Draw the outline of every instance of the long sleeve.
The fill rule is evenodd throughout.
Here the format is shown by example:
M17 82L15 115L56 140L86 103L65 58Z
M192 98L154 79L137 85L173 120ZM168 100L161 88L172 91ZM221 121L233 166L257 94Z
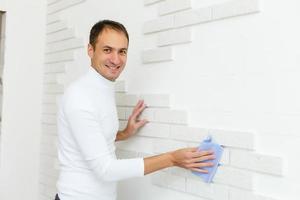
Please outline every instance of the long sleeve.
M114 155L111 151L104 136L104 132L101 124L101 120L99 121L96 114L93 109L86 104L81 102L75 105L67 106L65 114L73 136L75 141L78 146L81 153L89 168L94 172L97 177L103 181L116 181L133 177L140 177L144 175L144 163L143 158L127 159L116 159Z

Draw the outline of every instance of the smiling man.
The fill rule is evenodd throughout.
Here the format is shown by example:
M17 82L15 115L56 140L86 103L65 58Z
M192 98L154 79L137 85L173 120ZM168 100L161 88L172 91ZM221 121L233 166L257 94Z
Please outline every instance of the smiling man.
M137 133L138 129L146 124L147 120L138 120L138 116L142 113L146 106L142 100L138 102L129 118L126 128L122 131L118 131L118 119L114 94L114 81L119 77L125 66L127 59L127 54L129 39L128 34L124 26L117 22L108 20L104 20L95 24L92 28L90 34L90 40L88 46L88 54L91 60L91 65L87 73L71 84L65 92L61 102L58 114L58 156L60 163L60 175L57 184L58 193L55 200L116 200L117 195L116 190L117 181L134 177L140 177L153 172L159 170L169 167L176 166L199 172L208 172L201 167L213 166L211 162L201 162L201 161L214 159L213 151L202 151L198 152L196 148L185 148L155 156L144 158L122 159L117 159L115 153L115 142L119 140L124 140Z

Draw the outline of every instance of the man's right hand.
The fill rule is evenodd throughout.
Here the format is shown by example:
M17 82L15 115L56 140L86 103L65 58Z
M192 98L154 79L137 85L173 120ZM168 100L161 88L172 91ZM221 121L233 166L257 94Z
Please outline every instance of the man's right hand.
M187 148L181 149L171 152L170 152L174 166L175 166L187 169L194 171L205 173L209 172L208 171L200 168L207 167L212 167L214 163L210 162L202 162L208 160L212 160L216 157L213 155L213 151L198 151L198 148L194 147L195 148Z
M145 175L162 169L175 166L198 172L207 173L208 171L200 168L207 167L209 167L213 166L213 162L203 162L201 161L212 160L216 157L213 155L213 151L200 151L195 147L193 148L186 148L180 149L162 154L150 157L144 158L144 168L145 166L144 173Z

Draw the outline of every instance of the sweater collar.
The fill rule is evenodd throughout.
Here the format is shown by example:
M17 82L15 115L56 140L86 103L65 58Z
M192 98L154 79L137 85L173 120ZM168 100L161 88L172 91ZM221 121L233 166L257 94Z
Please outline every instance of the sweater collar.
M98 80L96 81L103 86L110 87L108 88L113 88L114 86L114 81L109 80L104 77L99 73L92 67L90 66L89 70L89 74L90 74L96 79L94 80Z

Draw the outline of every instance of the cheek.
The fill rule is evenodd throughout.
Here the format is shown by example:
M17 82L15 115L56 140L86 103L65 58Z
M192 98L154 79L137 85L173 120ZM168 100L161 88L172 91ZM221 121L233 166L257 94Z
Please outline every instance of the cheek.
M122 57L124 58L121 58L123 65L125 65L127 61L127 57Z

